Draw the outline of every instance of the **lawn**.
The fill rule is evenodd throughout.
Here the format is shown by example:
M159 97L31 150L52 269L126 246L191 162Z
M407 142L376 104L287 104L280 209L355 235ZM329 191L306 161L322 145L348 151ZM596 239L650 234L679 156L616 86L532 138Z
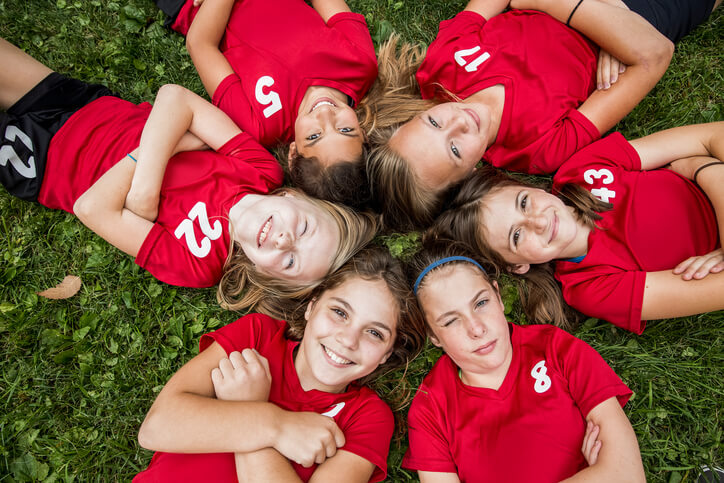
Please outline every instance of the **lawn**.
M123 254L86 229L71 215L18 200L0 190L0 448L0 481L126 481L148 465L152 452L141 449L136 442L137 429L155 396L172 373L196 353L199 335L235 320L239 315L218 309L213 290L175 288L156 281ZM636 394L625 409L636 431L649 481L695 481L700 464L724 464L722 413L724 398L724 312L681 319L651 322L642 337L629 334L597 320L586 321L575 333L598 350ZM151 101L156 90L164 83L179 83L202 94L202 87L180 37L164 29L162 16L150 0L131 0L121 3L111 0L0 0L0 35L56 70L87 81L103 83L132 102ZM669 127L724 119L724 15L720 11L679 45L667 75L641 105L616 128L630 138ZM350 7L366 16L376 43L397 30L408 41L429 42L434 38L439 20L450 17L465 5L460 1L350 0ZM57 284L68 274L80 276L84 283L78 295L66 300L46 300L35 293ZM416 481L415 475L399 468L406 445L404 438L391 446L389 481ZM408 369L404 382L415 387L440 353L431 347ZM410 254L414 246L414 235L380 239L397 254ZM399 388L401 372L378 382L383 395ZM510 289L503 291L512 319L519 311L516 296Z

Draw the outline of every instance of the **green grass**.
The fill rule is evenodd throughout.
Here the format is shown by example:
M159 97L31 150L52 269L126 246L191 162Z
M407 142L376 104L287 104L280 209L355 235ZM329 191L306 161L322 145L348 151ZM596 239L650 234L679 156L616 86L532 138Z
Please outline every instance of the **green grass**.
M138 427L156 394L171 374L196 353L198 335L234 320L238 315L218 309L213 290L193 290L166 286L135 266L131 260L83 227L73 216L17 200L0 190L0 481L127 481L149 463L151 452L140 449L135 439ZM649 481L694 481L700 464L723 463L721 414L724 401L724 313L714 313L688 318L650 323L644 336L636 336L592 319L575 333L598 349L636 394L626 410L637 433ZM163 30L162 17L150 0L106 1L95 0L17 1L0 0L0 34L54 69L88 81L103 83L133 102L150 101L161 84L174 81L202 93L201 85L179 36ZM671 126L724 119L724 16L720 12L679 45L669 71L658 86L618 128L631 138ZM366 14L376 41L396 30L407 40L426 43L434 38L438 21L459 12L464 2L359 0L350 2L353 9ZM57 283L69 273L84 279L80 293L67 301L49 301L34 294ZM409 383L416 386L440 353L431 348L416 360L406 375ZM398 467L406 446L403 440L391 448L389 481L417 480L413 474ZM410 253L415 241L405 236L385 240L397 254ZM382 393L395 390L398 374L379 382ZM512 315L519 311L514 295L505 293Z

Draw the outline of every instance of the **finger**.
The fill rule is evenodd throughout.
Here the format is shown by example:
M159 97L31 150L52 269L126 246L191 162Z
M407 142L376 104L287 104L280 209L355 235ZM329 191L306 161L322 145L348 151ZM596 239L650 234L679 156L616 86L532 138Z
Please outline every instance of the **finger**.
M603 78L602 67L602 60L604 55L604 51L599 51L599 54L596 75L597 89L602 91L603 87L603 81L602 76Z
M250 348L246 348L240 354L246 364L252 365L254 364L258 364L255 351L254 350Z
M602 58L602 62L603 78L602 77L603 83L603 89L605 90L609 89L611 85L610 82L610 69L611 57L607 52Z
M222 374L225 378L229 378L233 376L234 369L232 364L228 358L220 359L218 370L219 368Z
M221 385L223 381L223 377L222 373L219 368L214 368L211 373L212 382L214 386L215 390L217 386Z
M271 376L270 369L268 361L269 360L260 354L254 349L261 364L269 381L271 381Z
M716 266L722 262L721 258L718 256L708 256L703 262L699 268L696 272L693 277L696 279L701 279L710 273L712 273L712 271Z
M238 369L243 367L247 364L246 363L241 353L237 351L235 351L230 354L229 355L229 360L231 364L234 369Z
M589 465L593 465L597 462L597 458L600 452L600 450L602 446L602 442L598 439L595 443L590 456L589 459Z
M345 438L343 433L335 423L334 427L334 431L333 433L335 441L337 448L343 447L345 443Z
M626 71L627 67L624 63L620 62L619 67L619 74L623 74Z
M702 267L704 267L708 259L708 256L702 256L698 257L695 257L691 264L687 268L682 277L687 280L691 280L693 278L699 273L704 273L698 278L701 278L708 273L703 271Z
M620 61L614 57L611 58L610 67L610 83L613 84L618 80L619 70Z
M674 268L673 273L675 274L679 274L684 273L691 264L697 257L690 257L683 261Z

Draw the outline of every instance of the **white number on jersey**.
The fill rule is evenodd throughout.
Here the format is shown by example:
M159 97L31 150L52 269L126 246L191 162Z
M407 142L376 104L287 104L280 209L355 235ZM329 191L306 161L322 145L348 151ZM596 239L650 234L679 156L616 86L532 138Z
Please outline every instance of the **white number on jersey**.
M257 82L255 88L255 97L260 104L268 106L263 111L265 118L268 118L277 112L282 109L282 104L278 93L270 90L268 94L263 91L265 87L271 87L274 83L274 79L269 76L262 76Z
M547 368L545 365L545 360L541 360L534 366L531 372L531 376L535 379L534 390L538 393L543 393L550 389L552 383L550 378L547 374Z
M594 179L600 179L603 184L610 184L614 181L614 177L610 170L604 168L599 170L591 169L585 171L583 177L585 182L591 185L594 183ZM601 188L596 188L591 190L591 192L595 197L604 202L609 202L610 199L616 197L616 192L605 187Z
M184 237L188 247L194 256L199 258L203 258L207 256L211 249L211 244L210 240L216 240L221 236L223 228L219 220L215 220L213 227L210 225L207 212L206 207L204 202L198 201L188 213L188 218L184 219L177 227L174 234L178 240ZM200 244L196 239L194 228L194 219L198 219L200 231L206 236L202 238Z
M28 167L24 164L11 145L3 145L0 149L0 166L5 167L9 161L11 165L21 176L29 179L37 176L34 160L34 156L31 155L28 160ZM5 134L5 138L9 141L14 142L17 137L22 143L33 153L33 145L30 138L16 126L8 125Z
M490 58L490 54L486 51L477 57L471 62L469 64L465 57L470 56L476 53L481 50L481 46L476 46L469 49L463 49L455 52L454 57L457 64L462 67L464 66L467 72L472 72L476 71L479 66L488 59Z

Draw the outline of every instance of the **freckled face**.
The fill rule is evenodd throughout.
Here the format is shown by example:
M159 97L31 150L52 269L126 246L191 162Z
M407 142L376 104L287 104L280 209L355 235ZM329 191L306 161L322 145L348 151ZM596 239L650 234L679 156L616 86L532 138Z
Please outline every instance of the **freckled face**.
M488 145L488 135L491 119L490 111L484 104L454 102L437 105L420 114L399 128L390 140L390 146L409 162L413 171L426 187L439 191L469 175L482 157Z
M392 351L396 337L399 306L383 280L366 280L359 277L352 277L334 289L325 291L320 298L310 303L305 314L307 321L304 335L295 359L295 367L305 390L314 389L335 393L343 392L348 384L373 372L378 366L386 361Z

